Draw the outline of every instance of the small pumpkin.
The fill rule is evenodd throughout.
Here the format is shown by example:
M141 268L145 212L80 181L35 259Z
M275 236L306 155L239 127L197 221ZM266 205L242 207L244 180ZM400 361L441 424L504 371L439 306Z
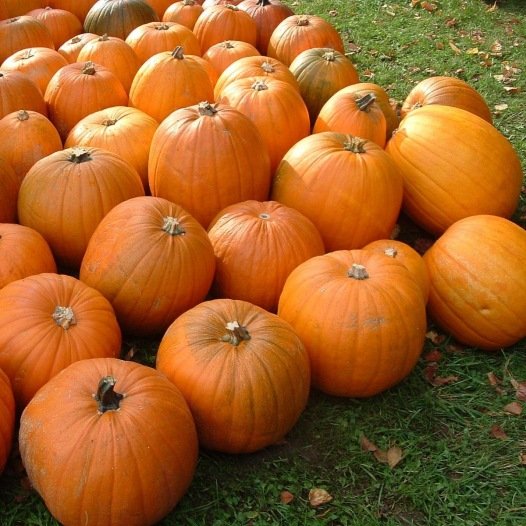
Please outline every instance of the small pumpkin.
M89 41L99 38L100 36L93 33L82 33L75 36L71 39L67 41L60 46L57 51L65 58L68 63L73 63L77 61L77 58L80 51Z
M0 368L0 474L2 473L9 457L13 441L15 422L15 401L10 382L8 377Z
M187 401L194 417L200 443L204 448L230 453L247 453L256 451L282 440L295 424L306 406L310 385L310 373L309 360L303 344L289 324L278 317L248 302L228 299L217 299L204 302L187 311L175 320L163 336L157 353L156 368L165 375L181 390Z
M82 32L83 26L77 16L70 11L52 7L48 5L30 11L26 14L34 17L47 27L52 37L55 49L57 49L65 42Z
M255 46L246 42L237 40L228 40L210 46L207 51L202 55L204 59L211 63L219 76L229 65L243 57L254 56L260 55Z
M21 457L31 484L41 496L52 515L64 526L78 526L88 518L91 524L119 526L150 526L157 523L178 503L191 483L197 465L198 445L195 425L187 403L174 385L154 369L137 363L110 358L84 360L73 364L49 382L27 406L20 419L19 441ZM66 472L70 478L68 484L63 480Z
M162 19L163 22L176 22L192 30L198 17L202 14L203 8L201 4L195 0L179 0L170 4L163 14Z

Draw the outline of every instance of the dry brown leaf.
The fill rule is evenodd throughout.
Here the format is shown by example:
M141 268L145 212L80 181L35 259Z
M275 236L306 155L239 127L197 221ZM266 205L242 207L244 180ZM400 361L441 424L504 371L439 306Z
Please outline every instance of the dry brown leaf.
M328 12L329 16L336 17L334 16L338 16L338 11L336 10L331 10Z
M523 408L521 403L517 401L515 401L506 405L503 409L506 413L508 413L512 415L519 416L522 412Z
M426 1L422 1L420 5L421 5L422 8L429 12L433 12L437 10L438 8L438 6L434 3Z
M452 343L454 344L448 344L446 347L446 351L454 353L461 352L465 350L465 346L462 345L457 343Z
M516 94L520 92L521 91L519 87L517 87L505 86L504 89L507 93L512 94Z
M377 461L381 463L387 463L388 461L387 456L387 452L383 450L379 449L378 449L374 451L373 454Z
M514 379L511 379L511 383L513 387L515 390L515 395L518 400L522 401L526 401L526 382L519 382Z
M350 54L351 53L357 53L361 51L361 47L358 45L352 42L348 42L348 46Z
M424 358L426 362L438 362L442 359L442 355L441 351L437 348L434 348L427 353Z
M454 42L450 41L449 40L449 44L450 48L454 51L454 53L458 55L462 53L460 49L460 48L457 47Z
M387 454L387 462L390 468L393 468L402 460L403 456L403 450L399 447L397 446L393 446L388 449Z
M521 452L519 455L519 463L522 465L526 465L526 452Z
M479 49L475 47L476 48L471 48L467 49L465 53L469 55L477 55L479 53Z
M490 52L495 56L501 56L503 51L503 46L501 42L497 40L490 46Z
M287 504L291 503L294 499L295 498L293 494L287 490L283 490L280 494L280 502L283 504Z
M455 375L451 375L443 377L441 376L437 376L434 378L433 385L436 386L441 386L446 385L457 382L459 379L459 377Z
M492 12L497 10L498 8L497 2L496 0L493 4L486 9L487 12Z
M324 489L320 488L312 488L309 492L309 497L308 495L309 502L312 507L317 507L332 501L333 497Z
M509 107L508 104L502 103L500 104L496 104L494 107L494 108L497 112L501 112L506 110Z
M491 426L490 432L493 437L500 440L504 440L508 439L508 435L505 432L500 425L495 424Z
M439 333L438 332L434 330L429 330L425 335L426 339L430 340L434 345L439 345L444 342L446 338L445 334Z
M489 384L493 387L495 387L501 384L502 382L502 380L492 371L490 371L487 375L488 380Z
M451 18L453 19L448 19L446 22L446 27L453 27L457 26L458 22L456 18Z
M364 434L360 438L360 445L362 449L362 450L372 452L376 451L378 448L375 444L370 441Z

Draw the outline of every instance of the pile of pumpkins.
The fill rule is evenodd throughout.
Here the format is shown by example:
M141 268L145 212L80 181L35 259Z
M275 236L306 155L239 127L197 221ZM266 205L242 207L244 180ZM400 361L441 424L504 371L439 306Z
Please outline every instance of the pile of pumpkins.
M0 411L0 472L7 462L16 426L21 457L31 482L57 520L66 525L147 525L156 523L176 505L192 482L200 447L234 454L249 453L279 442L299 420L312 387L334 396L366 398L396 385L412 371L422 352L428 316L461 343L489 351L511 346L526 336L526 231L510 220L518 205L524 175L513 145L493 126L491 113L482 95L464 81L451 77L430 77L415 85L397 112L382 86L361 81L334 26L318 15L298 15L278 0L211 1L183 0L49 0L7 0L0 4ZM155 367L121 359L122 337L159 338ZM423 256L408 244L393 238L401 211L436 240Z

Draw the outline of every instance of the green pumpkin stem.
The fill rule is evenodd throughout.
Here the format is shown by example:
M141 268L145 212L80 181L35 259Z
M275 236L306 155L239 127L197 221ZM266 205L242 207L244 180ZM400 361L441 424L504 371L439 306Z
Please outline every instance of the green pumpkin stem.
M233 321L226 324L227 333L221 337L221 341L230 343L231 345L238 346L242 341L246 341L252 339L246 327L240 325L237 321Z
M356 100L356 103L360 111L368 111L370 106L376 101L376 97L373 93L369 93L361 97Z
M322 58L328 62L334 62L336 58L335 50L331 50L333 49L330 50L325 52L322 56Z
M359 280L369 279L369 276L365 267L365 266L359 264L353 263L351 267L348 271L347 273L348 277Z
M181 225L178 219L170 216L168 216L163 218L163 223L162 230L173 236L178 235L184 235L186 232L184 228Z
M120 400L122 400L123 396L122 394L115 392L113 388L116 382L116 380L111 376L105 376L100 381L94 398L98 403L98 411L102 414L109 410L118 410L120 406Z
M73 309L70 307L56 306L56 307L52 315L52 317L56 324L61 327L65 330L68 330L71 326L76 324L76 318Z

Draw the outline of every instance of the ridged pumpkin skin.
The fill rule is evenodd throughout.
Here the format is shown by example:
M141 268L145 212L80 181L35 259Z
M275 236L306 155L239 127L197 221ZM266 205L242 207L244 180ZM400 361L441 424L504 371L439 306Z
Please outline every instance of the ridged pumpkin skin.
M132 362L115 359L91 359L73 364L42 388L22 414L19 435L21 457L32 485L41 496L52 515L64 526L77 526L89 520L90 526L148 526L158 523L179 501L191 483L197 463L198 447L195 425L187 404L178 390L172 383L152 368ZM64 473L72 478L64 484ZM102 410L97 398L102 398ZM101 381L104 390L98 388Z
M217 299L202 303L184 313L168 329L162 339L157 354L156 368L170 379L183 393L194 416L201 445L206 448L229 453L246 453L253 452L282 440L295 424L306 406L310 385L310 370L308 356L302 343L291 327L277 316L247 302L228 299Z
M27 15L34 17L42 23L49 31L53 40L54 48L57 49L65 42L82 32L83 26L80 20L71 12L67 10L56 8L47 5L44 7L35 9L28 12Z
M214 68L219 76L227 67L237 60L244 57L251 56L258 56L259 52L256 47L249 43L237 40L228 40L210 46L207 51L203 54L203 58L209 62Z
M264 202L249 200L226 207L214 219L209 227L208 234L214 248L217 263L214 281L214 294L223 297L248 301L269 311L276 311L280 293L287 277L294 268L307 259L325 253L321 236L312 222L296 210L273 201Z
M96 0L47 0L47 5L55 8L62 9L72 12L79 19L81 23L84 23L84 20L90 8L95 4Z
M101 35L106 34L110 36L120 37L124 41L132 30L141 24L158 21L160 19L148 2L144 0L99 0L92 5L84 20L84 31Z
M472 112L492 124L492 114L483 96L474 88L466 82L458 78L445 76L434 76L425 78L412 88L404 101L400 110L402 118L411 111L427 104L437 104L453 106Z
M79 53L82 48L90 41L99 38L100 36L96 34L92 33L82 33L77 35L60 46L57 51L66 59L68 63L72 63L76 62Z
M278 59L289 67L293 61L302 51L312 48L331 48L343 54L345 53L344 45L341 37L336 28L322 17L315 15L303 15L295 14L286 18L278 24L272 33L268 45L267 54L271 57Z
M198 17L202 14L203 8L201 4L195 0L179 0L170 4L165 11L162 17L162 22L176 22L192 30Z
M53 273L42 273L11 282L0 290L0 366L10 378L18 409L22 410L41 387L62 370L75 361L97 357L115 357L119 355L121 344L121 332L110 303L97 291L71 276Z
M510 218L517 207L523 176L519 157L508 139L488 122L470 112L454 107L429 104L409 113L401 122L397 131L387 144L386 150L398 167L404 179L404 198L403 207L408 216L420 227L435 235L439 235L456 221L470 215L489 214Z
M159 197L143 196L122 203L109 212L96 229L88 245L80 270L80 279L101 292L112 303L123 331L129 334L154 335L162 333L178 315L203 300L210 289L215 269L215 260L212 246L204 228L180 206Z
M2 256L0 259L0 288L13 281L29 276L46 272L50 273L57 272L57 268L53 255L49 246L43 237L35 230L19 224L13 223L0 223L0 252Z
M398 218L402 201L402 179L395 164L382 148L371 141L335 132L323 132L305 137L289 149L278 166L272 184L271 199L275 200L300 211L316 225L322 236L327 251L362 248L367 243L390 236Z
M0 475L6 464L11 450L14 432L15 420L15 401L10 382L8 377L0 368Z
M18 196L18 215L20 223L33 228L43 235L50 246L59 265L78 269L90 238L101 219L117 204L133 197L144 195L143 183L135 169L116 154L100 148L88 147L75 147L61 150L41 159L29 170L21 184Z
M298 82L302 96L308 107L312 125L314 123L322 107L336 92L345 87L359 82L358 74L352 62L342 53L331 48L313 48L302 51L292 62L289 67Z
M429 296L430 280L426 266L421 255L416 250L406 243L393 239L381 239L372 242L363 247L366 250L371 250L385 255L392 258L401 263L409 270L412 276L419 282L426 304Z
M33 9L38 8L42 6L42 0L3 0L3 8L7 14L6 18L11 17L9 18L16 17L22 15Z
M526 336L526 231L512 221L493 215L475 215L457 221L446 230L423 256L429 272L431 286L428 308L430 316L444 329L462 343L488 351L497 350L514 344Z
M425 304L419 284L402 264L381 254L365 250L337 251L313 258L298 266L288 277L279 301L278 315L290 323L305 345L310 357L313 386L329 395L351 397L370 397L391 387L403 380L415 366L423 349L426 327L426 315Z
M203 103L174 111L162 122L153 137L150 153L148 170L150 187L152 194L178 203L206 228L217 213L230 204L251 199L264 201L268 198L271 179L269 155L260 133L254 123L239 111L227 105ZM192 155L182 155L182 152L192 152Z
M23 109L36 111L46 116L48 115L46 104L38 86L25 74L18 71L0 70L0 119L12 112Z

